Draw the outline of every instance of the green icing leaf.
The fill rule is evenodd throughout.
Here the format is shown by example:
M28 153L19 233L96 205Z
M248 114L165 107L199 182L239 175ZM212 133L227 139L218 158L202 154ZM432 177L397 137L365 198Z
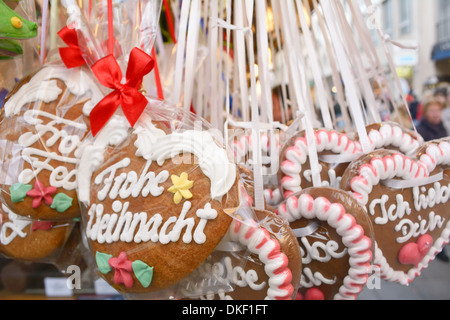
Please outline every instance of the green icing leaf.
M51 208L56 210L58 213L62 213L64 212L72 206L73 199L65 194L63 193L59 193L55 195L55 196L52 203Z
M96 260L98 268L101 273L105 274L109 273L112 269L109 264L108 260L114 256L96 251Z
M27 192L31 190L32 190L33 187L30 185L25 185L20 183L16 183L18 184L15 184L10 187L11 201L14 203L16 203L24 201Z
M145 263L139 260L137 260L132 263L132 268L136 277L142 285L145 289L146 288L151 284L153 276L153 267L150 267Z

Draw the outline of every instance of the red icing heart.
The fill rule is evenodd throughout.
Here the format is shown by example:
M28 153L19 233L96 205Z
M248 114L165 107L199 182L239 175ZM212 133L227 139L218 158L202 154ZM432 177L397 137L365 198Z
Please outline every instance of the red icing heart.
M398 258L400 263L406 265L412 265L417 266L422 260L431 248L433 243L433 238L427 234L422 236L418 239L416 243L409 243L402 247L402 249L400 250Z
M315 288L310 288L312 289L307 290L304 296L302 294L298 293L295 300L318 301L322 301L325 300L325 297L323 292L319 289Z

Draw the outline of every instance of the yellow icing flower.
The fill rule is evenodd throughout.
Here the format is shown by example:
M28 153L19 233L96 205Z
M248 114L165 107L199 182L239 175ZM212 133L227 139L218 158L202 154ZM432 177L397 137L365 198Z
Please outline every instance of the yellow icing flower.
M194 181L192 181L188 180L188 175L185 171L179 177L175 175L172 175L171 178L173 185L173 186L168 189L168 191L174 193L174 202L175 204L179 204L183 199L183 198L187 199L191 199L193 195L192 194L189 190L193 185Z

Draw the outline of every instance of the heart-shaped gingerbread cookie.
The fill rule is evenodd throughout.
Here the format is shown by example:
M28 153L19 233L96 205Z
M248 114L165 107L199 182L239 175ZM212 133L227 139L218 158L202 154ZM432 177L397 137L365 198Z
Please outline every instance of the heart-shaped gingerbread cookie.
M419 150L418 158L411 158L394 151L380 150L367 155L352 163L348 168L342 179L342 188L351 192L361 205L365 207L373 224L376 246L374 264L380 268L381 275L385 280L407 285L413 281L437 254L449 240L450 230L448 203L450 195L450 176L447 170L442 171L441 165L449 165L450 149L447 141L440 144L432 143Z
M2 150L0 182L1 194L8 208L19 215L41 220L67 220L81 217L77 197L76 168L78 161L75 154L80 143L90 131L89 112L102 95L95 82L84 68L67 69L64 65L55 64L46 66L21 81L8 97L4 106L4 118L0 125L0 146Z
M229 160L226 150L220 146L208 130L188 130L188 117L181 111L164 106L162 110L154 106L145 111L132 131L129 127L126 118L116 114L93 140L87 140L83 148L79 169L79 196L84 212L86 236L102 277L120 292L129 293L153 292L168 288L182 280L198 267L211 253L228 230L234 213L240 204L239 181L236 165Z
M325 300L354 300L367 282L370 274L372 258L372 232L370 222L363 208L348 194L338 189L324 187L322 188L309 188L291 196L279 206L278 211L279 215L288 221L299 243L302 254L302 272L299 293L300 298L304 299Z
M314 131L315 140L321 172L322 185L335 188L339 187L341 177L349 162L353 160L357 154L361 154L361 147L359 143L354 141L346 134L339 133L333 130L320 129ZM292 194L313 186L310 161L309 157L310 151L305 134L305 132L300 132L286 143L282 150L280 157L280 174L281 188L282 194L286 198Z

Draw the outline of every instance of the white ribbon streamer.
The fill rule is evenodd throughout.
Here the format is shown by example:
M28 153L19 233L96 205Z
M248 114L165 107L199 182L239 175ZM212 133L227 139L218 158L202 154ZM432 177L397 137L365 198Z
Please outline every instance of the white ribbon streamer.
M308 146L313 185L317 187L321 186L322 182L320 174L321 168L318 160L317 147L315 142L314 129L312 124L314 117L314 107L312 104L311 94L307 79L305 77L303 61L300 59L302 55L296 54L301 51L298 42L299 37L291 26L296 24L295 6L291 0L279 1L280 16L285 17L285 19L281 19L281 28L285 45L285 54L287 54L287 61L290 73L290 79L292 79L292 86L297 105L305 115L301 120L304 128Z
M253 33L247 33L247 48L250 68L251 96L251 113L253 126L252 131L252 148L254 180L254 208L261 210L265 209L264 188L262 165L260 126L260 120L257 95L256 86L256 78L254 66L255 62L253 40ZM250 27L252 24L253 0L246 0L247 22Z
M356 154L337 154L323 155L319 156L319 160L329 164L336 164L349 163L355 160L356 160L363 155L365 154L363 153L358 153Z
M189 27L187 36L186 53L185 77L184 84L184 90L183 94L184 100L183 105L185 110L190 110L192 100L196 65L196 61L199 37L200 25L201 9L201 5L200 0L192 0L191 3L189 18ZM215 109L220 106L214 106Z
M322 71L319 64L318 59L318 55L315 47L310 29L307 20L306 13L300 0L296 0L298 14L300 18L301 27L304 37L309 58L310 65L312 72L315 84L316 95L318 99L325 128L330 129L330 130L334 128L329 109L328 104L326 97L325 86L322 77Z
M296 238L302 238L313 234L319 229L320 225L317 221L313 221L307 226L302 228L294 229L292 231Z
M382 181L383 185L393 189L405 189L410 188L419 187L435 183L440 181L444 179L443 171L433 176L432 176L424 178L407 180L400 180L394 179Z
M179 28L177 38L177 47L174 77L174 85L173 94L170 98L171 102L176 105L180 104L181 96L182 86L184 71L184 60L186 43L187 23L188 23L189 9L191 1L182 1L181 13L180 14Z
M337 31L340 29L337 23L339 19L335 14L335 9L332 8L332 1L323 1L321 3L331 39L333 43L336 52L337 60L341 70L341 75L345 85L346 96L350 109L352 112L353 120L360 138L361 145L364 153L370 153L371 148L362 111L361 103L358 97L355 80L353 76L353 72L346 53L343 46L342 40Z

